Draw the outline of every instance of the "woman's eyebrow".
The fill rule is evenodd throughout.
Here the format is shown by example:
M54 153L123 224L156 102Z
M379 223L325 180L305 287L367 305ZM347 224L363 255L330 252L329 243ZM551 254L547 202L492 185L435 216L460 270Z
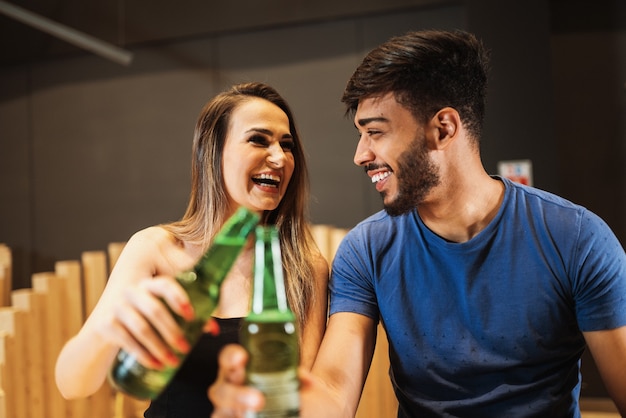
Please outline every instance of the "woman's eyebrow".
M275 133L269 129L263 128L258 128L254 127L247 130L246 133L254 132L261 133L266 135L271 136ZM288 139L293 139L293 137L290 133L286 133L281 137Z

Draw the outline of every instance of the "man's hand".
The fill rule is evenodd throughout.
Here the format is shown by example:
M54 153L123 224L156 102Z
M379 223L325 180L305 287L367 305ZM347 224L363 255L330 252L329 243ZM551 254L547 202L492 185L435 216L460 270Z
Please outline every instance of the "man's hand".
M232 344L225 347L220 354L218 360L219 369L217 379L208 389L208 396L214 406L213 418L244 418L245 412L251 410L258 411L262 409L265 403L264 395L258 390L245 385L245 368L248 358L246 350L240 345ZM299 367L299 374L301 385L300 391L301 405L301 418L342 418L352 416L346 405L345 399L341 397L322 381L305 368Z
M208 394L209 398L214 406L214 411L211 418L243 418L246 411L251 410L258 411L264 406L265 400L262 393L258 390L245 385L245 367L248 359L248 355L245 349L239 345L232 344L225 347L221 352L218 359L219 372L216 381L209 387Z

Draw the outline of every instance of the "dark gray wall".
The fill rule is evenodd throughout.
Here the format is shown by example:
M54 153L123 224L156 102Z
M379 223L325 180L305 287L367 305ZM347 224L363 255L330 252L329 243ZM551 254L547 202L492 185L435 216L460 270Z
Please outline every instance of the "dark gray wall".
M131 3L125 11L123 38L135 55L132 65L126 68L42 34L35 35L46 42L35 62L19 63L19 59L0 67L0 237L15 251L15 287L28 287L32 272L50 269L54 260L78 258L83 250L104 249L108 242L126 240L136 229L180 218L188 197L190 145L193 126L201 106L215 93L235 81L264 80L276 86L292 104L305 140L312 176L311 220L347 228L380 208L380 199L351 157L357 140L351 121L345 119L339 98L346 80L366 52L392 35L419 28L466 28L478 34L492 50L493 65L482 157L489 172L495 173L498 160L528 158L533 161L535 186L559 193L600 213L615 230L623 243L626 235L625 205L624 72L624 28L594 19L592 28L570 23L584 22L589 13L580 2L474 0L463 2L404 0L392 2L369 0L357 8L350 2L320 2L320 9L277 7L255 12L259 15L239 14L224 5L211 15L206 2L161 3L147 9L143 19ZM111 41L116 37L114 10L102 11L103 24L93 26L93 33ZM58 17L80 28L77 2L67 0L72 7L54 9ZM605 16L624 15L604 6ZM274 6L292 4L284 0L274 0ZM210 16L205 23L198 16Z
M392 3L370 0L357 9L346 3L324 1L316 11L278 7L239 15L226 6L209 16L206 2L162 3L147 9L142 21L133 3L126 6L124 39L136 56L130 67L120 66L48 37L44 56L32 63L7 65L0 69L0 238L15 250L16 287L28 286L30 273L51 268L53 260L77 258L83 250L103 249L109 241L124 240L138 228L179 218L187 201L191 131L200 108L212 95L232 82L261 79L275 85L291 102L307 145L312 177L312 221L349 227L380 208L379 198L360 170L351 164L356 139L352 123L344 118L339 98L345 82L364 54L388 37L414 28L466 28L480 35L492 50L493 68L483 149L484 166L494 174L498 160L530 158L533 162L535 184L590 207L606 219L623 241L625 235L624 152L624 42L622 26L610 27L595 18L593 28L571 24L585 21L588 11L575 2L534 0L526 1L472 0L457 5L442 1L399 0ZM101 15L111 24L94 27L95 34L114 39L115 12L108 10ZM58 16L80 27L75 1ZM604 13L613 16L621 14L603 7Z
M33 64L7 67L0 74L0 175L0 197L0 238L15 251L15 287L29 286L31 272L51 269L55 260L77 259L82 251L104 249L108 242L126 240L134 231L152 224L177 220L184 211L189 191L189 166L193 125L202 105L219 90L236 81L259 80L270 82L288 99L296 115L309 157L312 187L311 215L314 222L349 227L380 208L379 199L362 171L351 164L356 138L352 122L345 119L339 98L346 81L366 51L393 34L425 27L453 28L466 26L463 6L417 7L350 18L323 19L305 23L277 25L260 29L232 31L133 47L134 61L128 68L89 54L61 54Z

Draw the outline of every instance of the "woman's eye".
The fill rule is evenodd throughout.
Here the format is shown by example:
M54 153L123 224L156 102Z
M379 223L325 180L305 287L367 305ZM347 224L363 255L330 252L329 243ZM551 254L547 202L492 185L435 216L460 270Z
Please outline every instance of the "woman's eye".
M292 141L282 141L281 144L282 149L286 151L292 151L295 147L295 143Z
M265 137L259 135L255 135L255 136L250 137L248 141L255 144L262 145L266 145L267 143L267 141Z

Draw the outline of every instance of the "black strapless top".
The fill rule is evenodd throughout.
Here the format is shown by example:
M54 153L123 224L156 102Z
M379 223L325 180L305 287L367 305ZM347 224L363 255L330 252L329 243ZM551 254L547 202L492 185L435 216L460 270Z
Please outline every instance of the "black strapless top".
M185 360L179 370L165 390L157 399L153 400L144 414L144 418L205 418L210 417L213 411L213 407L207 396L207 389L216 379L218 366L217 362L218 354L225 345L239 342L239 331L242 324L243 318L220 319L216 318L220 331L218 335L204 334Z

